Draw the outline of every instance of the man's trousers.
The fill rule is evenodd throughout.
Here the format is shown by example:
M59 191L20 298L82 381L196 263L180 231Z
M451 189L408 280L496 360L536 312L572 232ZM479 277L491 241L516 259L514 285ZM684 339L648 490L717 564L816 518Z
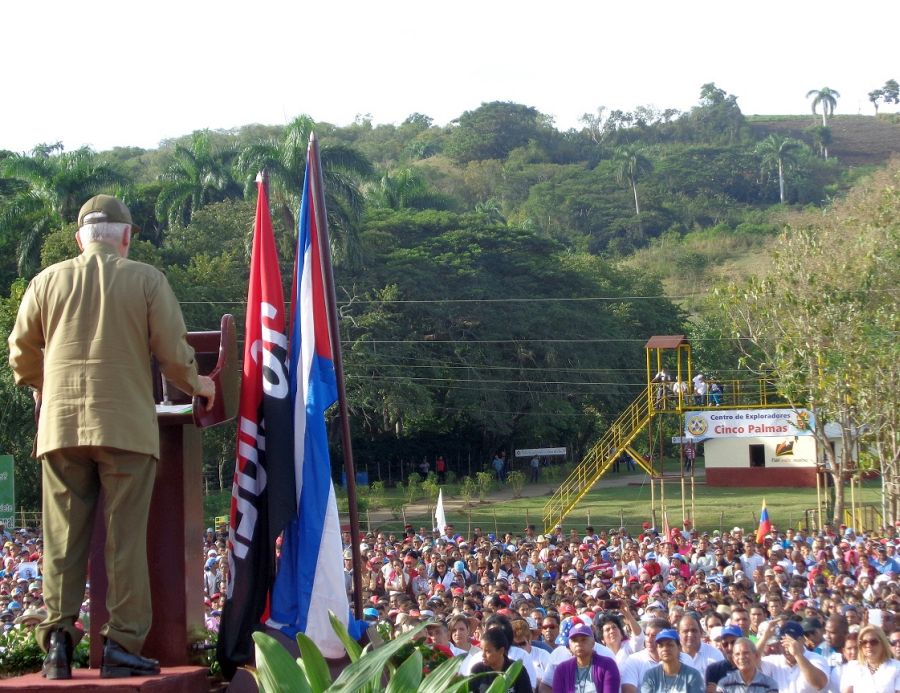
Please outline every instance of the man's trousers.
M100 632L129 651L139 653L150 628L152 616L146 542L149 510L158 462L150 455L103 447L78 447L61 449L45 454L42 459L44 547L43 590L48 617L37 629L37 641L46 651L51 632L59 627L66 629L76 645L82 634L75 626L85 594L86 575L95 511L101 487L104 493L104 522L106 530L105 558L108 582L106 601L109 619Z

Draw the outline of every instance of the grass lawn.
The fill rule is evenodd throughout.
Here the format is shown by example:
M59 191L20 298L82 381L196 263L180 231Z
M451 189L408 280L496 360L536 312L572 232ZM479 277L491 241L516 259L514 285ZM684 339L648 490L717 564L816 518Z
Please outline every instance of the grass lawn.
M816 507L816 489L778 488L714 488L698 484L695 488L696 525L702 532L739 526L747 530L756 528L762 503L765 497L770 519L775 526L796 526L804 520L804 511ZM652 521L650 511L651 501L649 482L641 486L599 489L589 493L563 523L565 528L574 527L580 530L590 521L596 529L616 527L623 523L631 532L640 528L642 521ZM497 503L487 513L473 508L473 518L488 525L487 518L493 523L493 512L497 513L499 529L510 526L518 532L522 529L525 515L538 526L542 525L543 508L546 498L533 498ZM671 526L680 525L682 517L680 483L666 483L665 504ZM859 503L880 504L880 486L876 481L864 486ZM687 481L685 503L687 514L690 515L690 487ZM662 516L658 511L657 523L662 525ZM511 525L507 518L518 518ZM849 493L846 500L849 509Z
M703 532L740 526L747 530L755 529L764 497L772 524L782 527L796 526L804 521L804 512L816 506L816 489L778 488L715 488L697 483L695 492L696 526ZM581 530L589 521L598 529L618 526L623 523L632 532L639 531L642 522L651 521L650 508L651 503L649 483L604 489L602 479L596 490L588 494L563 524ZM453 522L459 532L468 533L470 526L479 526L487 532L497 531L520 533L528 521L542 528L543 511L548 495L510 500L491 501L490 495L485 503L474 502L468 509L458 508L458 498L451 487L444 487L448 521ZM376 511L360 512L362 527L396 532L402 529L403 519L393 519L386 507ZM666 482L665 501L670 525L679 525L681 520L680 483ZM228 514L230 494L225 493L204 497L204 516L209 527L214 516ZM880 481L874 480L865 483L856 503L873 504L880 509ZM415 526L430 526L430 510L425 510L421 498L405 518ZM690 485L686 479L686 509L690 515ZM848 488L846 496L847 509L851 508ZM657 523L662 524L661 514L657 513ZM390 489L385 497L391 498ZM636 482L642 475L635 475Z

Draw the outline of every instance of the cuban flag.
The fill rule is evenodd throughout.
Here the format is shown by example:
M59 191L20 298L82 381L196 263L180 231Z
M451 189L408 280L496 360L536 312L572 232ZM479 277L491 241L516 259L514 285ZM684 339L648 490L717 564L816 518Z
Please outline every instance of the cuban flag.
M765 536L769 534L772 530L772 527L768 513L765 498L763 502L760 516L759 525L756 536L756 544L763 544Z
M291 637L301 631L315 641L325 657L336 658L343 656L345 651L330 624L328 612L332 612L346 624L349 616L349 602L345 588L340 527L331 469L325 418L325 411L337 401L337 387L327 315L323 263L328 256L322 253L324 239L316 222L314 186L317 177L310 167L311 152L308 156L300 213L290 343L290 395L293 411L297 514L285 531L279 565L273 591L269 623ZM325 219L325 209L319 211L318 218Z

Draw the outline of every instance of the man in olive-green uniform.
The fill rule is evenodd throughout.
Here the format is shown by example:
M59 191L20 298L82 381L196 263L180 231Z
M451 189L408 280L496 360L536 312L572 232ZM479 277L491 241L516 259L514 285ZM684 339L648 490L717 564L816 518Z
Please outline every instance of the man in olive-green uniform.
M31 386L40 407L35 453L42 465L44 537L44 595L49 617L37 628L38 643L48 652L43 673L49 678L68 678L71 665L71 649L83 634L74 626L84 594L86 570L95 504L101 487L104 493L109 621L100 630L106 640L102 676L115 677L158 672L158 663L138 655L152 623L146 545L148 514L159 452L159 438L151 374L151 355L155 356L164 374L184 392L205 397L210 408L216 391L211 379L198 375L193 349L186 343L186 330L180 307L164 275L153 267L127 259L132 233L137 230L125 205L114 197L99 194L81 207L76 238L82 255L49 267L34 278L25 293L9 340L11 365L17 384Z

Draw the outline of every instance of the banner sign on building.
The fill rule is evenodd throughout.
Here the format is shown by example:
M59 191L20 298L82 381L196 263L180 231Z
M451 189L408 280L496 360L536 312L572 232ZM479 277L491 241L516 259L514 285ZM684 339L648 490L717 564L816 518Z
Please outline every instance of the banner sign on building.
M566 447L557 447L555 448L518 449L515 450L515 457L554 456L566 456Z
M812 435L813 424L812 413L806 409L785 409L718 410L692 411L685 415L685 434L690 438L726 438L807 436Z
M10 455L0 455L0 522L4 523L8 529L16 526L15 519L15 496L14 473L14 458Z

